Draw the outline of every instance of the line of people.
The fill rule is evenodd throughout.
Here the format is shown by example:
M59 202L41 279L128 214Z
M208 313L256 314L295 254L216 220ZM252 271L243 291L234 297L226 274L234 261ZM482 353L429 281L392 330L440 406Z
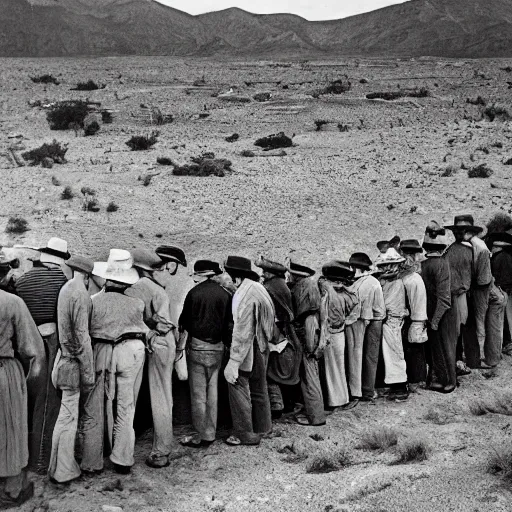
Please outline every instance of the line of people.
M180 439L181 445L206 449L216 438L220 374L226 379L233 432L225 441L230 445L257 445L272 429L272 420L291 410L299 425L322 426L333 409L348 410L383 395L392 400L407 400L411 388L420 386L447 394L457 389L457 376L469 373L474 368L493 368L512 349L512 233L490 233L483 241L471 215L462 215L443 228L433 221L427 226L422 243L415 239L377 242L379 253L374 262L366 253L354 253L347 261L335 260L324 264L319 278L311 267L288 260L283 264L261 257L255 263L262 273L256 272L250 259L229 255L224 265L205 259L196 261L193 268L194 287L187 294L179 320L173 323L168 295L162 284L164 273L176 274L179 265L187 267L185 252L174 246L162 246L153 251L111 249L108 261L94 263L83 256L70 255L65 240L54 238L36 252L41 256L32 269L15 280L11 278L18 262L0 253L0 418L0 439L7 440L0 447L0 508L19 505L34 493L24 468L47 472L51 480L61 484L104 469L104 456L108 454L117 473L128 473L134 463L134 414L146 364L154 429L153 444L145 463L152 468L168 467L172 444L172 373L175 366L180 378L188 376L194 434ZM445 230L452 230L455 241L449 246ZM507 342L503 348L505 317Z

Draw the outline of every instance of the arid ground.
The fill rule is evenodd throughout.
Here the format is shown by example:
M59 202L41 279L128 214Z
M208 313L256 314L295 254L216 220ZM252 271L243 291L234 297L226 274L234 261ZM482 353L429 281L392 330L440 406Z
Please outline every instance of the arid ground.
M48 168L13 165L8 157L0 156L1 187L0 226L2 244L42 245L51 235L68 239L71 251L103 259L111 248L154 247L163 243L181 244L191 261L199 257L225 258L228 253L282 259L288 256L315 267L332 258L346 259L356 249L376 255L375 241L395 235L420 238L428 221L451 222L455 214L471 212L483 225L496 211L511 211L512 167L504 164L512 158L512 123L482 116L483 110L496 104L512 113L511 60L415 60L243 61L124 57L96 59L0 59L0 154L11 148L18 154L54 140L69 144L67 163ZM421 389L405 403L390 403L380 398L375 405L361 405L352 412L334 412L325 428L299 427L284 419L259 448L230 448L219 441L206 451L196 452L176 445L172 466L156 472L143 465L151 436L138 441L136 465L131 476L118 477L109 468L102 476L73 483L66 491L57 490L39 477L36 498L21 510L96 511L107 505L122 507L124 511L374 511L512 511L512 494L503 477L486 472L489 457L511 445L511 417L505 414L472 415L477 400L492 400L510 390L512 358L505 357L498 370L462 378L459 390L445 397ZM114 111L114 120L92 138L73 131L50 131L44 108L29 105L40 99L42 104L85 97ZM182 165L206 151L231 161L233 170L224 177L173 176L172 167L157 165L157 157L167 157ZM386 426L395 429L399 445L379 453L356 448L365 434ZM257 138L281 131L294 138L285 156L270 156L253 145ZM328 474L307 473L310 463L323 453L349 452L346 466ZM429 447L428 459L422 462L395 464L401 446L409 440L423 440ZM427 88L430 96L389 101L365 99L368 93L415 88ZM147 134L159 129L159 142L149 151L133 152L124 144L132 135ZM191 281L183 271L168 287L176 311ZM153 106L175 117L171 124L151 126L140 105ZM9 218L15 214L27 219L30 230L19 237L2 233ZM351 90L341 95L311 95L338 78L352 82ZM80 188L95 188L101 208L99 212L84 212ZM234 96L251 99L258 92L273 93L270 102L227 101L216 96L232 89ZM91 79L107 87L91 92L70 91L78 82ZM29 77L50 73L62 82L57 86L32 83ZM494 172L489 178L468 178L468 172L483 163ZM59 195L68 184L75 192L74 200L62 200ZM111 200L120 207L116 212L105 212ZM330 121L318 132L314 122L320 120ZM234 143L224 140L235 132L240 138ZM245 149L256 152L254 157L240 156ZM467 103L481 97L486 106ZM145 187L143 177L156 174Z

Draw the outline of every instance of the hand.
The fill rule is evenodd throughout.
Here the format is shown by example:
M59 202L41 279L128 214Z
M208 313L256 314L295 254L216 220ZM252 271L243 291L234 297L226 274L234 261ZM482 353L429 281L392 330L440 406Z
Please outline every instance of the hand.
M237 382L239 374L239 364L234 361L230 359L224 371L224 375L228 383L235 385Z
M438 324L436 323L431 323L430 326L431 330L436 331L438 330Z

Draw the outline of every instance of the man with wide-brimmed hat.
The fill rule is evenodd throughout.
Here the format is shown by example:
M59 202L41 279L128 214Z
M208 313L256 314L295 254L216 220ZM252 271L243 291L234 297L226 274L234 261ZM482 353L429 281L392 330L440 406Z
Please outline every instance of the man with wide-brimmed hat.
M40 266L35 266L16 281L16 294L24 300L44 340L48 366L46 374L48 379L46 384L34 399L32 421L30 439L31 437L30 466L45 474L49 464L53 431L60 409L60 397L51 380L51 375L58 349L57 310L58 297L61 289L68 280L62 269L65 263L70 258L67 241L53 236L48 242L46 246L37 249L40 254ZM28 405L32 410L32 404Z
M326 419L323 396L320 379L318 360L323 356L323 352L319 350L319 314L321 299L318 285L312 278L315 274L314 270L308 267L289 260L288 265L289 278L288 285L291 291L295 317L294 324L296 334L302 345L302 364L300 370L301 389L304 401L304 412L296 415L295 420L301 425L321 426L325 424Z
M425 285L419 273L421 269L421 262L423 258L423 249L417 239L401 240L400 253L406 258L401 266L399 276L404 285L406 293L406 304L409 314L404 320L402 331L402 337L406 362L409 388L413 388L426 385L427 371L425 352L425 343L427 339L427 299Z
M232 324L232 295L215 279L224 273L218 262L201 258L194 263L194 280L199 283L189 291L185 299L179 322L179 331L185 334L186 347L180 347L181 350L187 348L192 421L196 433L190 436L186 436L179 441L182 445L197 448L206 448L214 442L216 437L218 406L218 379L226 346L230 343Z
M407 377L406 365L402 340L402 328L404 319L408 314L404 284L399 277L400 265L406 260L394 248L390 248L385 254L380 254L375 263L379 272L386 309L386 318L383 325L382 347L385 370L384 382L390 387L389 399L404 400L408 398Z
M0 289L0 509L18 507L33 496L34 487L33 482L28 481L25 469L29 460L29 430L27 401L29 396L37 393L39 389L45 386L47 366L43 341L26 305L19 297ZM10 265L0 265L0 281L6 276L10 269Z
M350 291L350 286L353 282L355 271L346 261L334 260L322 266L322 276L318 282L321 297L320 316L320 340L319 345L324 351L325 380L327 395L327 403L330 408L337 408L348 404L350 400L346 374L345 355L345 321L357 304L357 295Z
M56 388L62 392L61 404L57 421L53 432L49 476L51 480L60 483L66 483L79 477L81 473L80 468L75 459L75 445L79 416L79 403L81 395L86 396L91 390L95 381L95 373L92 346L89 331L89 322L92 304L87 288L88 280L94 265L92 261L82 256L72 256L66 263L73 272L73 278L64 285L59 294L57 309L59 349L53 370L52 380Z
M428 345L430 349L429 366L429 374L426 379L429 389L440 392L452 392L456 387L456 347L450 341L449 334L448 317L447 313L451 306L450 277L450 269L448 261L442 257L448 245L448 241L445 235L445 231L436 221L431 221L426 229L422 246L425 251L426 258L422 263L422 269L421 276L424 283L427 296L428 340Z
M264 285L272 299L276 313L274 337L271 341L268 368L267 373L269 394L273 419L279 418L285 410L285 402L283 398L283 391L287 391L291 395L292 386L297 385L300 381L299 373L302 356L302 348L292 323L294 319L292 296L285 280L287 269L284 265L261 256L254 264L263 270L262 279ZM292 398L286 408L293 410L294 402Z
M151 452L146 461L146 465L155 468L161 468L169 465L168 457L171 451L173 438L172 417L173 404L172 387L172 374L176 352L175 326L171 319L169 299L164 289L159 283L156 277L158 273L163 271L164 262L155 252L141 248L137 248L130 251L133 259L133 266L137 269L140 279L134 284L125 289L125 295L142 300L145 304L144 315L144 321L152 333L151 342L147 347L147 381L143 382L144 389L148 389L151 403L151 414L153 421L153 443ZM140 412L145 415L148 411L143 407Z
M272 431L272 422L267 383L267 369L269 353L269 344L274 334L275 311L272 300L266 289L259 282L259 275L252 269L250 259L239 256L228 256L224 266L225 270L231 277L237 290L233 297L232 310L234 323L229 361L223 373L228 383L230 405L233 423L233 434L225 441L231 445L249 444L254 445L259 444L262 435Z
M354 283L349 289L358 295L358 304L348 318L346 331L348 358L348 376L350 392L353 399L351 406L357 405L357 400L372 401L375 397L375 382L382 335L382 325L386 312L382 288L379 282L372 274L372 262L368 255L360 251L351 255L348 263L355 270Z
M135 413L135 406L141 381L145 357L145 340L150 347L155 333L148 328L144 321L145 303L140 299L125 295L126 289L139 281L138 271L133 267L133 258L127 250L111 249L107 262L96 262L93 273L106 280L104 291L92 297L92 308L90 334L94 344L96 382L88 400L86 420L83 429L83 456L81 466L83 471L92 472L102 471L104 464L103 457L104 441L106 437L110 451L110 457L116 472L123 474L129 473L134 463L135 434L133 424Z
M395 235L394 237L389 240L386 240L378 241L376 245L378 249L381 254L385 254L389 248L393 248L396 250L398 250L401 239L398 235Z

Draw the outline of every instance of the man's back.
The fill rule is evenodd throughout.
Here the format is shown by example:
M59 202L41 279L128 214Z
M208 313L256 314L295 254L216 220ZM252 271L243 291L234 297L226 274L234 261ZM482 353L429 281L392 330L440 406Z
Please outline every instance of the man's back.
M471 244L466 242L462 243L455 242L448 248L443 257L448 261L450 267L451 287L451 292L452 296L456 296L468 292L471 286L473 267L473 250Z

